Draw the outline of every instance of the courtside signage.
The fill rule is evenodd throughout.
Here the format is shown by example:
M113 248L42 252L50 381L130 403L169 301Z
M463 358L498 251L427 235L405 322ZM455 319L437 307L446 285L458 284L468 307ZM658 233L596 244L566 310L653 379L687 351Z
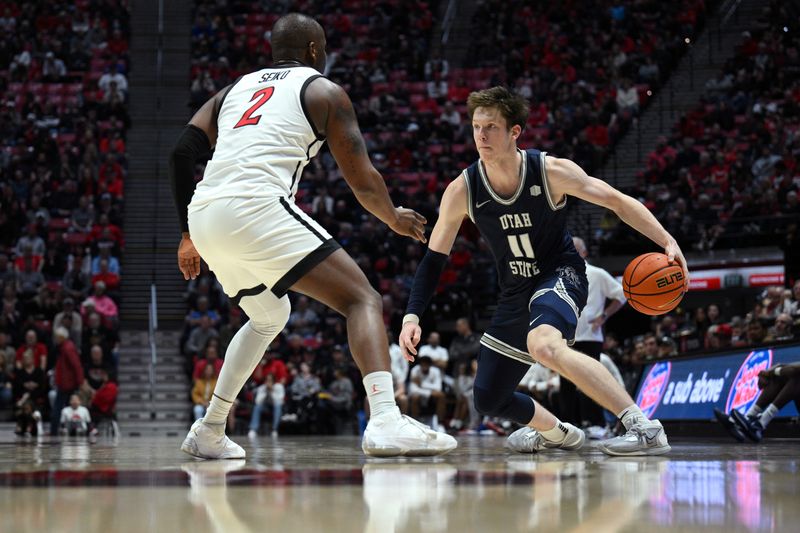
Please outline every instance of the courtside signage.
M646 365L636 395L636 402L648 417L666 420L712 420L714 407L727 412L731 409L746 411L756 400L760 392L757 385L759 372L779 363L797 362L800 358L800 344L788 347L742 351L718 355L660 362ZM779 412L778 417L799 417L795 404L791 402Z

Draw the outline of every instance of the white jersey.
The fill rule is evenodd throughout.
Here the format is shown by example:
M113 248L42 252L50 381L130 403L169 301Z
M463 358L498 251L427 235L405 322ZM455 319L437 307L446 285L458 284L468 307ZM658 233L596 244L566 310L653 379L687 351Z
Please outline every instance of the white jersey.
M283 66L266 68L246 75L239 79L222 99L217 122L218 130L217 144L211 161L207 164L203 179L197 186L189 210L220 198L263 198L292 197L296 191L304 167L318 152L325 138L317 134L303 102L306 86L320 75L315 69L303 66Z

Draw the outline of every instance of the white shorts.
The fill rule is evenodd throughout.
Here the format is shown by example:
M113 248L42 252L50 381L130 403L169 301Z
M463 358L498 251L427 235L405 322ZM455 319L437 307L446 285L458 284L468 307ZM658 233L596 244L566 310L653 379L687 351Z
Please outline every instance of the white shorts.
M340 247L327 231L292 202L282 197L270 199L223 198L198 205L190 204L188 218L190 233L195 247L214 273L228 296L237 304L242 297L256 295L268 289L279 299L304 275Z

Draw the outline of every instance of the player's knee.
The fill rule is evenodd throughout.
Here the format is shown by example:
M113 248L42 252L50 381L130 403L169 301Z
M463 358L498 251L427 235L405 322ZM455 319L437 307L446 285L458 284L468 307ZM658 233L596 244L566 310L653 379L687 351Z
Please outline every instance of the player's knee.
M496 393L481 387L475 386L473 389L473 400L475 408L481 415L488 416L500 416L504 411L508 403L508 398L502 398Z
M528 350L531 355L536 361L549 368L554 370L557 365L557 356L556 358L558 343L562 341L559 336L551 331L543 330L537 328L529 333L527 341Z
M348 316L354 309L358 307L362 308L366 307L375 312L382 313L383 309L382 304L382 298L380 294L370 286L368 286L353 293L353 297L346 307L346 316Z
M250 319L250 327L256 332L265 336L274 336L283 329L288 321L291 310L291 306L288 296L284 296L276 301L274 298L267 301L266 297L261 301L256 301L246 298L241 301L240 306L248 315Z

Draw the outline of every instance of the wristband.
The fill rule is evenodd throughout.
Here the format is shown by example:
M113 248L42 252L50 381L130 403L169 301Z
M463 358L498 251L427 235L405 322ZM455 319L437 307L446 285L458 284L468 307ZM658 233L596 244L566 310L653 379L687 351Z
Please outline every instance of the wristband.
M410 314L406 314L403 318L402 323L404 326L406 323L410 323L419 324L419 317L412 313L408 313Z

